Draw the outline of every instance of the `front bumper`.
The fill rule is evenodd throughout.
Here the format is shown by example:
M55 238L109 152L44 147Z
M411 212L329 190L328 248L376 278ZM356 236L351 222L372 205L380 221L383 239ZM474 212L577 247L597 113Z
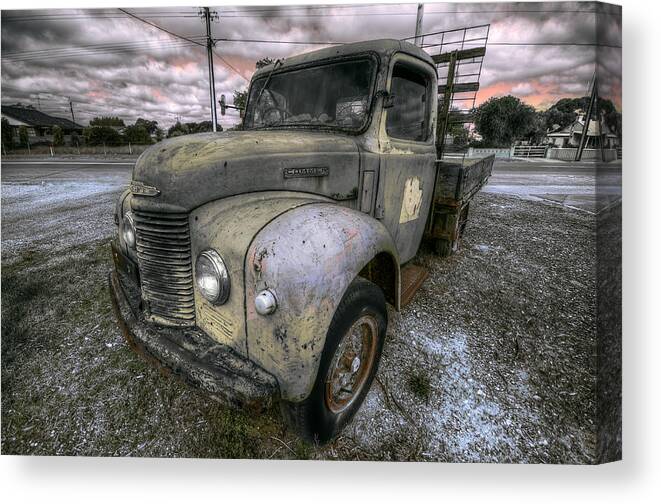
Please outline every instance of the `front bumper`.
M114 270L109 273L110 290L114 310L119 324L130 347L168 375L173 374L187 383L206 392L214 399L225 404L258 411L262 411L268 408L279 391L275 378L251 361L240 355L228 346L217 343L197 328L177 328L157 326L145 321L140 309L140 292L137 286L123 273Z

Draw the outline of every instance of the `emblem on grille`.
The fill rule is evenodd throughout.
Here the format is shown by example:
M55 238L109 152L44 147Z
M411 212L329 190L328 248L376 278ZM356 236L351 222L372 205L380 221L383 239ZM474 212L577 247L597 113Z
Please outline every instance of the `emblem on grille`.
M129 186L130 190L134 195L149 196L157 196L161 193L156 187L150 186L138 181L132 181Z

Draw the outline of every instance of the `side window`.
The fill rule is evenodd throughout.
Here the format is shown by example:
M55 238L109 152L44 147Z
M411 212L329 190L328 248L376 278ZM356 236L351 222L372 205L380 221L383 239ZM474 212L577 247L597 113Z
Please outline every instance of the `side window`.
M390 93L393 97L393 106L387 110L386 131L390 137L408 140L423 141L427 139L429 131L428 118L428 86L429 82L425 75L412 70L401 64L396 64L393 70Z

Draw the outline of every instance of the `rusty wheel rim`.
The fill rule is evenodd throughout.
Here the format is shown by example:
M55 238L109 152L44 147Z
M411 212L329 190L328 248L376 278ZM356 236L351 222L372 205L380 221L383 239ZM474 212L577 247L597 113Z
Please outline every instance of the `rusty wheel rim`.
M334 413L340 413L352 405L364 387L375 359L378 334L378 323L373 315L364 315L354 322L354 323L341 340L331 362L325 382L325 399L327 407Z

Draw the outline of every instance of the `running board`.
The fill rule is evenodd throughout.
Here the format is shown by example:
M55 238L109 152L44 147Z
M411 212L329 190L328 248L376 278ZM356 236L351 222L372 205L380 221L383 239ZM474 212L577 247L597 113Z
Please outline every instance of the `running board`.
M406 307L412 300L418 290L422 285L429 275L429 273L427 269L417 265L409 264L401 269L401 308Z

